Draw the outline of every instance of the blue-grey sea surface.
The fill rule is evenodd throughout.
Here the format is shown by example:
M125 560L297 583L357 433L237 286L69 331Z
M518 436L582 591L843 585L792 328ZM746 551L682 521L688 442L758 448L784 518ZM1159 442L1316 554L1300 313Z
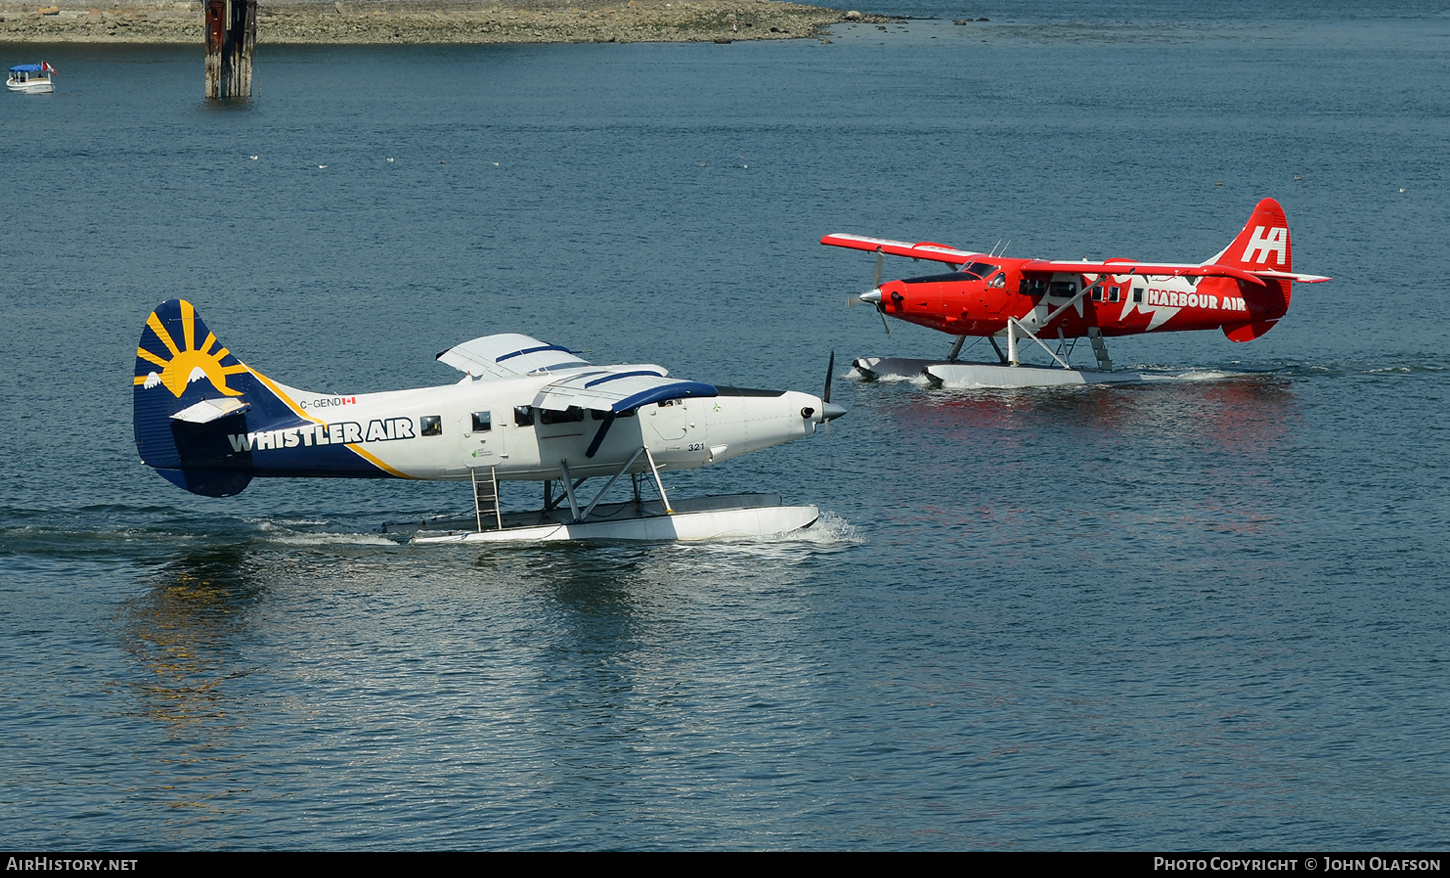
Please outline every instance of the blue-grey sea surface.
M201 46L2 46L8 64L45 59L61 70L54 96L0 95L0 292L0 445L0 840L33 849L1443 849L1450 841L1450 575L1446 575L1450 142L1450 14L1443 3L1033 3L969 8L945 0L874 7L916 19L836 26L825 40L708 44L258 48L252 102L207 104ZM525 331L605 363L660 362L677 375L722 384L820 391L835 350L834 399L851 410L829 433L668 480L680 495L767 489L823 509L819 525L798 537L725 543L422 548L390 542L381 524L470 508L466 486L399 481L259 481L229 500L189 496L139 464L131 435L131 366L144 317L170 297L188 298L232 352L272 377L309 390L359 392L455 381L433 354L479 334ZM851 356L945 356L950 338L843 305L872 282L872 256L818 245L823 233L852 232L1037 256L1203 261L1222 249L1267 196L1282 201L1294 236L1295 268L1335 280L1298 288L1286 320L1248 345L1209 332L1113 340L1115 362L1199 376L1155 386L1061 391L947 391L849 378ZM508 485L506 504L536 506L538 487ZM887 276L926 273L898 259Z

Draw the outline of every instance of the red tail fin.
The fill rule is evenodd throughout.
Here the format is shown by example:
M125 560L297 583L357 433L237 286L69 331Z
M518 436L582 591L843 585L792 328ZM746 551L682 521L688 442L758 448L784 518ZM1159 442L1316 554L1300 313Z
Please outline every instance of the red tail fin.
M1248 270L1263 269L1292 272L1292 250L1287 220L1281 206L1273 198L1264 198L1257 206L1241 232L1228 247L1209 262Z
M1282 207L1273 198L1265 198L1259 202L1247 223L1231 244L1208 262L1242 269L1248 271L1264 270L1292 272L1292 248L1288 224ZM1288 279L1265 278L1266 286L1239 283L1253 320L1243 324L1224 327L1225 336L1235 341L1247 341L1265 334L1287 311L1290 303L1291 283Z

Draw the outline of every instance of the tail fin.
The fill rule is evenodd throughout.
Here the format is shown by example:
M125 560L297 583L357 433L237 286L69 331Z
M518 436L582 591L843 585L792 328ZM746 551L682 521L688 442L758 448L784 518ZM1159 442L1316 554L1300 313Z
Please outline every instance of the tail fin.
M1231 244L1206 264L1221 264L1250 271L1261 270L1292 272L1292 250L1287 220L1281 206L1273 198L1265 198L1259 202L1245 226Z
M143 462L173 483L189 491L206 496L230 496L242 491L251 480L250 452L236 453L226 435L246 432L247 412L255 406L274 411L278 401L248 368L220 344L186 300L170 300L159 305L147 319L138 344L133 383L134 429L138 451Z
M1223 265L1251 272L1292 273L1292 248L1288 224L1282 207L1273 198L1265 198L1259 202L1245 226L1229 246L1205 263ZM1265 286L1239 283L1251 319L1243 323L1224 325L1225 336L1234 341L1248 341L1267 333L1287 311L1290 303L1292 282L1288 277L1261 276Z
M142 461L177 486L204 496L231 496L243 490L254 476L327 477L384 477L400 475L357 447L353 437L362 428L355 422L328 423L305 412L306 404L296 399L307 392L272 381L239 361L207 328L189 301L171 300L160 304L147 320L138 345L133 384L135 442Z

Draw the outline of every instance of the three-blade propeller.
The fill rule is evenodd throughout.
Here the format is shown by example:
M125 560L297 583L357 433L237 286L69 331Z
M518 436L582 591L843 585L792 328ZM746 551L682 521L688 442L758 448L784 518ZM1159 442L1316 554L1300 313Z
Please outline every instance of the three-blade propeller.
M827 434L830 433L830 421L847 413L842 406L831 403L831 397L834 367L834 349L829 356L827 373L822 397L823 409L823 420Z
M880 286L884 260L884 252L878 247L876 251L877 257L872 287L867 293L848 296L846 302L848 307L864 304L873 304L881 317L884 329L888 337L891 337L891 330L887 320L884 308L881 304Z

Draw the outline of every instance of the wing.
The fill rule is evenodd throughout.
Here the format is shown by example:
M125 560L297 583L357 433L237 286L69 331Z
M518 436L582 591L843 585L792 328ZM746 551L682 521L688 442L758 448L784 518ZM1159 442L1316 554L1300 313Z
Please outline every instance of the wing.
M821 239L821 244L841 247L942 262L959 266L978 259L988 259L985 255L952 248L945 245L928 242L911 243L846 234L828 234Z
M436 359L459 370L479 377L504 378L583 367L591 365L566 348L545 343L533 337L515 333L506 333L481 337L455 346L438 354Z
M1066 273L1155 276L1222 277L1248 282L1260 286L1266 286L1265 279L1286 280L1303 283L1318 283L1331 280L1327 277L1274 270L1248 270L1216 263L1194 264L1145 263L1132 260L1110 260L1101 262L1034 260L1023 264L1020 269L1025 272L1062 272Z
M1317 283L1327 281L1328 277L1268 270L1250 271L1220 264L1185 264L1145 263L1132 260L1084 261L1033 260L1020 265L1023 272L1100 274L1159 276L1227 277L1265 287L1265 278L1287 280L1303 283ZM821 239L821 244L936 261L960 266L975 260L992 261L988 254L974 253L930 242L911 243L846 234L830 234Z
M1265 287L1265 283L1256 273L1229 266L1214 264L1186 264L1146 263L1126 260L1087 261L1030 260L1019 267L1025 273L1061 273L1156 276L1227 277Z
M482 337L460 344L437 355L437 360L481 379L497 379L554 373L567 373L540 390L531 405L558 412L573 407L619 414L649 403L688 397L713 397L719 393L713 385L669 378L667 369L653 364L638 364L594 367L566 348L517 333L509 333Z
M651 365L623 365L580 372L543 387L532 404L538 408L559 411L572 407L620 414L650 403L690 397L713 397L718 395L717 387L705 383L667 378L665 369Z

